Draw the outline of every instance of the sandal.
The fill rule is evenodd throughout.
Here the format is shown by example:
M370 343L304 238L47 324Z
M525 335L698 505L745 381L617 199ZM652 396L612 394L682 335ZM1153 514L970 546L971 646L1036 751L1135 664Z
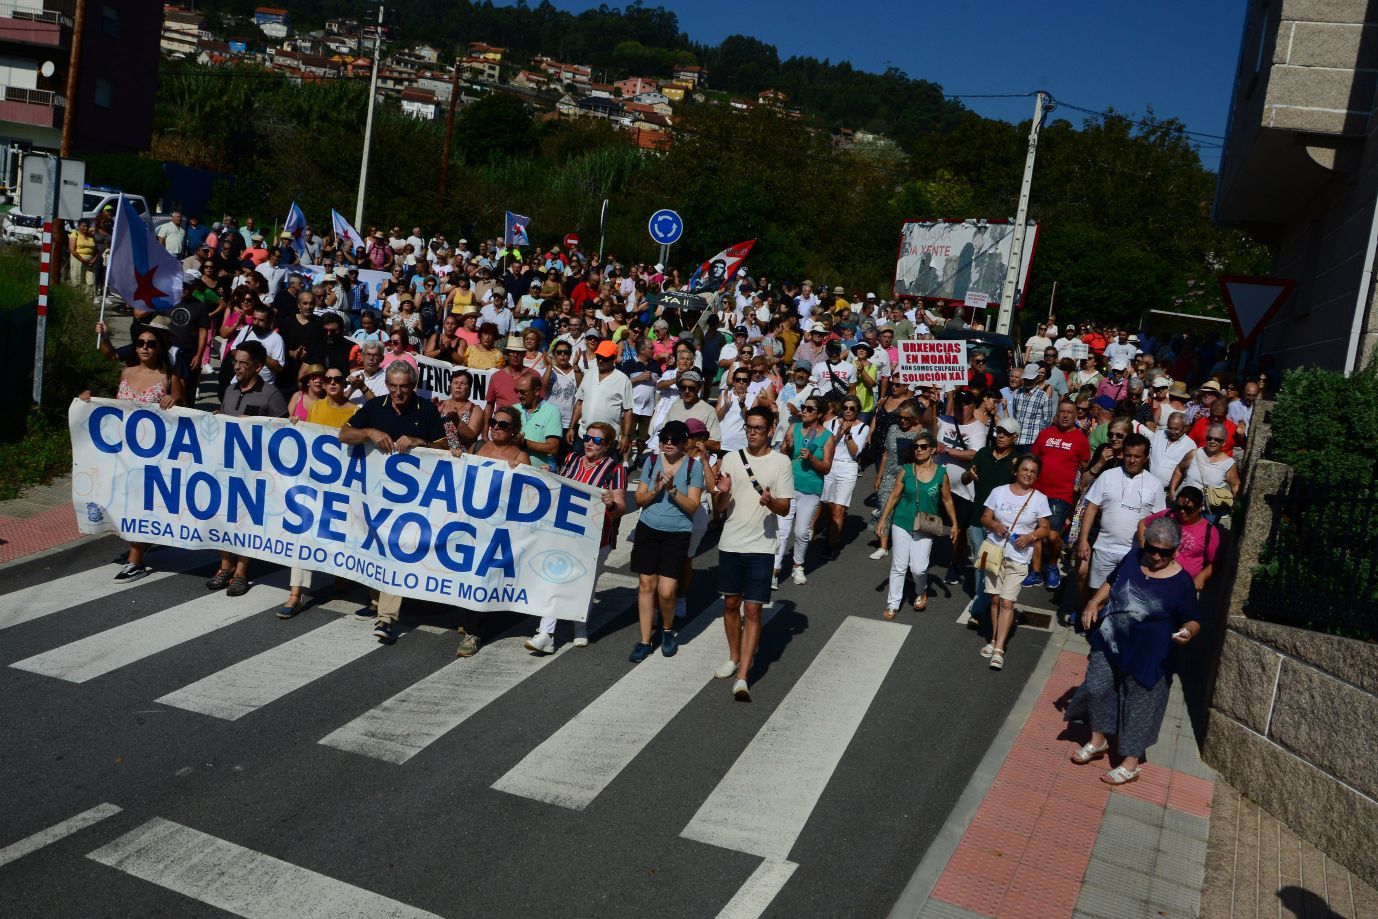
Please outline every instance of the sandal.
M238 597L246 594L249 588L249 583L247 578L241 577L231 577L228 581L228 587L226 593L227 597Z
M1108 772L1101 776L1101 781L1114 786L1127 784L1136 781L1139 777L1142 767L1137 767L1132 771L1128 770L1122 765L1116 767Z
M926 612L927 600L926 594L920 597L916 597L911 604L912 608L917 612Z
M897 616L897 609L887 608L882 613L883 618L892 622Z
M1108 742L1100 747L1095 747L1092 743L1088 742L1072 754L1070 758L1072 762L1079 765L1083 765L1105 756L1108 751L1109 746Z
M997 649L992 652L989 663L989 668L993 670L999 670L1003 669L1004 661L1004 651Z
M979 650L980 657L990 659L995 651L993 643L988 643Z
M218 569L214 575L204 583L208 590L215 591L223 589L229 585L233 571L228 569Z

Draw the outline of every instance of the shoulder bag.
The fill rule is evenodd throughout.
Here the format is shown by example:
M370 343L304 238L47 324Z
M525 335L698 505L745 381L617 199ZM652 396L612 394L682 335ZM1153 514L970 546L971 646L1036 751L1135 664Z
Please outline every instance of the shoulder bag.
M1003 555L1006 547L1014 535L1014 529L1019 519L1031 500L1035 489L1030 489L1029 494L1012 521L1006 536L1003 540L997 540L987 536L980 548L978 566L989 579L998 577L1003 560Z
M1198 465L1198 473L1202 482L1202 489L1207 507L1212 513L1218 514L1229 511L1233 506L1235 497L1233 492L1227 483L1215 486L1209 486L1205 484L1206 480L1200 452L1197 452L1195 458Z
M951 534L951 527L947 525L941 516L920 511L916 514L912 529L913 531L932 538L948 538ZM929 483L921 483L917 476L916 465L911 464L910 474L914 476L916 491L920 485ZM945 475L942 467L938 467L934 477Z

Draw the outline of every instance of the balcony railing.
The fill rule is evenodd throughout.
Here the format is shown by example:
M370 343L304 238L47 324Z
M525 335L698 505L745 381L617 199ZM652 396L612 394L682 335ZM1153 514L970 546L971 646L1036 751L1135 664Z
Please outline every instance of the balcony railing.
M17 3L12 0L0 0L0 19L9 18L29 21L54 23L71 28L73 24L74 5L67 2L54 2L54 0L45 0L41 9L35 9L30 6Z
M66 107L67 101L65 97L54 92L11 86L4 86L0 88L3 93L3 101L10 102L15 102L54 107Z

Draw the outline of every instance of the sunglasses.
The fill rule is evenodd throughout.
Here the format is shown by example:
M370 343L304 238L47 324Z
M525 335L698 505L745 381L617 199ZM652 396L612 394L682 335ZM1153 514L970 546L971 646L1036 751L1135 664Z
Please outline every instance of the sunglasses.
M513 429L513 423L509 421L493 419L489 423L489 427L495 429L503 431L509 431Z
M750 383L750 376L738 376L733 378L733 383Z
M1224 443L1226 438L1216 437L1209 437L1204 438L1206 442L1211 443Z
M596 446L600 446L607 443L607 438L600 436L594 436L590 435L585 437L585 442Z
M1168 548L1149 545L1143 547L1143 553L1161 557L1169 557L1176 553L1176 548Z
M138 339L135 344L136 348L156 348L159 344L156 339Z
M1117 437L1124 437L1124 434L1119 431L1111 431L1109 435L1108 435L1112 440Z
M345 377L341 375L327 375L323 378L326 383L342 383L345 379Z
M816 413L821 411L818 407L805 404L801 409L802 412L812 412Z
M687 441L689 437L682 435L664 435L660 438L663 443L674 446L681 445Z
M403 343L402 339L395 338L390 340L390 344L399 345Z

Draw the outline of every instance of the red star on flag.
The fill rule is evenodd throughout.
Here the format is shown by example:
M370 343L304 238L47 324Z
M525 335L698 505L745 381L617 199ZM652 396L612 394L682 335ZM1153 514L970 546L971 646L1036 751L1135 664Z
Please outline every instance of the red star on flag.
M151 267L147 272L140 273L137 269L133 271L137 286L133 300L145 302L149 310L155 310L154 299L167 296L167 292L159 289L154 283L154 277L156 273L156 267Z

